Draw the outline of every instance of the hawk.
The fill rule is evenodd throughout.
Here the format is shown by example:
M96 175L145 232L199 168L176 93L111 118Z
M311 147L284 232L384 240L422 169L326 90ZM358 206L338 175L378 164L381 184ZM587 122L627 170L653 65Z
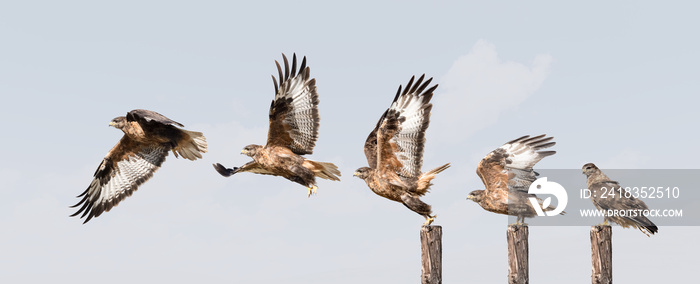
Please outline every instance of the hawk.
M557 143L551 141L554 137L547 137L543 134L533 137L527 135L508 142L486 155L480 162L477 168L477 174L486 188L482 190L475 190L469 193L467 198L477 203L484 209L494 213L517 216L516 224L524 223L524 217L532 218L538 214L529 200L530 197L537 197L533 194L528 194L529 187L537 179L538 173L531 168L544 157L554 155L556 151L540 151L555 145ZM553 211L555 207L549 206L542 211ZM537 198L541 206L543 201Z
M207 142L202 133L180 129L183 125L156 112L142 109L137 109L129 112L124 116L114 118L109 125L123 131L124 135L121 139L106 155L94 174L94 178L88 187L78 198L83 198L70 208L81 206L71 217L81 214L80 218L86 217L85 223L107 211L137 190L139 186L148 180L161 166L170 150L176 157L180 156L189 160L195 160L202 157L201 153L207 153Z
M643 201L631 196L625 196L625 191L617 181L613 181L608 177L593 163L587 163L582 168L583 174L587 175L587 186L591 193L591 200L596 208L605 213L609 210L616 210L620 211L627 210L634 210L638 213L649 209ZM658 227L646 217L641 214L636 214L636 216L627 216L632 214L625 214L625 216L605 216L602 225L609 225L608 221L614 222L620 225L624 228L630 227L637 228L646 235L649 236L658 232Z
M286 56L282 53L284 65L284 74L278 61L276 62L280 83L278 87L276 78L272 76L276 94L271 104L269 112L269 128L266 146L252 144L244 147L241 153L254 159L240 167L227 168L218 163L213 165L217 172L226 177L241 172L280 176L307 187L309 197L317 191L316 177L330 180L339 181L340 172L335 164L308 160L301 156L312 153L317 139L320 119L318 109L319 100L314 78L310 78L310 68L306 66L306 57L303 58L298 73L296 68L297 64L296 54L293 55L291 70Z
M427 193L431 185L431 181L436 175L449 167L449 163L424 173L421 172L423 154L425 141L425 132L429 126L430 112L433 106L430 102L437 85L427 88L432 80L432 77L423 83L424 74L414 84L415 76L410 79L405 89L400 86L390 107L384 112L376 126L365 142L364 150L369 166L357 169L354 175L364 180L374 193L385 198L401 203L411 210L426 218L425 226L431 224L436 216L432 215L431 206L423 202L419 198Z

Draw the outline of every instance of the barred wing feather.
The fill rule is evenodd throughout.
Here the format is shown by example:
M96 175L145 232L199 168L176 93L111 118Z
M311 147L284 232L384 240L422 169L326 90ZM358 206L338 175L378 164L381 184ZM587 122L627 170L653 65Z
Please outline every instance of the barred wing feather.
M267 144L287 147L295 153L300 155L312 153L317 139L320 119L318 111L319 100L314 78L310 78L310 69L306 65L306 58L304 57L297 75L296 64L296 55L293 56L291 74L288 59L283 54L284 68L284 74L279 63L276 61L280 84L277 86L277 81L273 75L276 95L271 104L269 115L269 128Z

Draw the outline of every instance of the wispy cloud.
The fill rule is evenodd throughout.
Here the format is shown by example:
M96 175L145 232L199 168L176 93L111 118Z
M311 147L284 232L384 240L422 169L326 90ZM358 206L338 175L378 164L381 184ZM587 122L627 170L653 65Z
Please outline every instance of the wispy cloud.
M501 114L514 108L531 96L542 84L549 74L552 57L547 54L537 54L529 66L522 63L502 60L499 56L494 45L483 39L478 41L467 54L459 57L441 80L436 99L442 101L435 107L441 110L433 112L436 117L449 115L451 121L462 121L457 131L434 131L440 133L453 141L462 141L482 129L496 123Z

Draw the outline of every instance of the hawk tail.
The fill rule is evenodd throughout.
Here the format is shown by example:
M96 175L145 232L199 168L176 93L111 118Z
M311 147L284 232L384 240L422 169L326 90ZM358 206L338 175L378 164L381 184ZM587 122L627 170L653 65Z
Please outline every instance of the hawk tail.
M549 207L543 209L544 212L552 211L556 209L556 207L554 207L550 205L551 206L547 206ZM562 212L558 214L561 215L566 215L567 212L566 211L562 211ZM542 201L538 198L539 204L542 205Z
M178 144L173 150L174 155L178 158L178 154L184 158L191 160L195 160L202 157L201 153L207 153L207 143L206 139L201 132L190 131L182 129L184 137L180 140Z
M658 227L651 221L647 218L643 216L641 217L643 218L636 218L632 219L636 224L638 229L648 236L652 235L658 232Z
M312 171L316 177L336 181L340 181L339 177L341 174L336 165L332 163L320 162L308 160L304 160L304 166Z
M417 184L417 193L421 195L425 194L428 190L432 184L431 182L435 177L435 175L441 172L450 167L450 163L441 166L422 174L419 178Z
M639 228L644 230L642 230L642 232L646 231L648 232L647 236L653 235L654 234L658 232L658 227L654 225L651 225L647 226L643 226Z

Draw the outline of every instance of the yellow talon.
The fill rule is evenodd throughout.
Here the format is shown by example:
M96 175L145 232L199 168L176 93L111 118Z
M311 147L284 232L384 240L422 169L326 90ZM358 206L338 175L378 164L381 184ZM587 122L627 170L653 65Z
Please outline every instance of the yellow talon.
M308 196L306 197L310 197L310 196L317 193L317 187L318 186L314 185L311 187L307 188L308 190Z
M428 216L428 218L426 218L426 222L421 226L427 226L431 225L437 216L438 215L433 215L435 216Z

